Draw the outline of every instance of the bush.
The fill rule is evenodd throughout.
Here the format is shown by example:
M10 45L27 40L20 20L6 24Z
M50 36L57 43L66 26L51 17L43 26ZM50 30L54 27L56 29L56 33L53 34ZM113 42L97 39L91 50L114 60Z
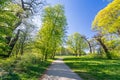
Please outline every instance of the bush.
M93 53L92 54L88 54L87 57L90 58L106 58L105 54L103 53L104 54Z
M120 52L116 50L115 50L111 51L112 60L113 59L120 59Z
M17 57L13 56L7 59L1 59L0 62L1 69L7 74L1 75L0 79L1 77L2 79L3 80L38 80L38 79L50 64L52 62L50 61L43 61L42 63L41 59L41 55L36 53L27 53L21 56L19 56Z

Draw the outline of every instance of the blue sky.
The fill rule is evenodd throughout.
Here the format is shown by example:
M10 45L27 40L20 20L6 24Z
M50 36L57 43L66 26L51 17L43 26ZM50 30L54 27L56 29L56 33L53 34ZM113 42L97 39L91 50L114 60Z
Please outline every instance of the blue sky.
M96 14L108 4L109 0L47 0L47 4L48 3L52 5L57 4L59 3L64 5L65 9L65 14L67 18L68 28L67 33L68 31L68 35L73 34L75 32L79 32L81 34L86 36L90 38L95 34L95 32L91 30L91 26L92 22L93 21Z

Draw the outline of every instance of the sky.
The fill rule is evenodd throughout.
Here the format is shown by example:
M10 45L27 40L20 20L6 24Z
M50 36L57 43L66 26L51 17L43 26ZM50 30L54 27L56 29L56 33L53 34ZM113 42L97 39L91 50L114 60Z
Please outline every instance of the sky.
M108 5L106 4L108 4L110 0L47 0L47 3L53 5L57 4L61 4L64 5L65 9L65 13L67 20L68 26L67 24L68 29L67 31L68 33L66 34L70 35L76 32L77 32L88 37L88 38L92 38L94 35L95 33L96 32L91 29L92 22L94 19L94 18L98 12L106 6Z

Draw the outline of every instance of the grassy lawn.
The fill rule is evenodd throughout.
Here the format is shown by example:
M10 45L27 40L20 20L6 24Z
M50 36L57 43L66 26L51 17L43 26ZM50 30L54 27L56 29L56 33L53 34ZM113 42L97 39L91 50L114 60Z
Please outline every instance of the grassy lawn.
M29 57L24 56L21 58L14 58L14 57L7 59L0 59L0 76L0 80L38 80L45 70L46 70L53 60L50 60L42 62L38 59L40 57L34 58L32 54L32 57L28 56ZM3 74L5 75L2 75L1 77L1 74ZM7 73L5 74L3 73Z
M65 57L64 60L67 65L75 72L85 80L120 80L120 60L113 60L101 59L87 58L87 56L82 56L84 57L75 58L77 57Z

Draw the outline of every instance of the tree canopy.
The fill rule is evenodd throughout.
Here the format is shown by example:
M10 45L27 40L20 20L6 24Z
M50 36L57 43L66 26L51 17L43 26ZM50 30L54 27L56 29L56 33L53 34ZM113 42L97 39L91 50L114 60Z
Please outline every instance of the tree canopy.
M77 33L76 33L72 34L72 35L68 37L68 39L67 43L68 47L72 52L73 53L77 56L80 56L85 53L86 46L87 48L86 42L81 34Z
M37 40L37 44L39 44L38 46L41 52L45 58L46 60L49 54L50 55L53 57L54 57L57 47L59 47L62 42L63 42L66 31L66 24L67 26L66 18L64 14L64 7L61 5L54 5L56 6L51 7L53 6L47 6L44 10L42 18L42 26L39 32L37 38L38 36Z
M120 35L120 23L119 25L120 21L120 0L113 0L110 4L106 5L108 6L106 7L99 12L98 13L95 18L92 25L93 27L92 26L93 29L101 31L103 33L109 32L110 33L119 33Z

